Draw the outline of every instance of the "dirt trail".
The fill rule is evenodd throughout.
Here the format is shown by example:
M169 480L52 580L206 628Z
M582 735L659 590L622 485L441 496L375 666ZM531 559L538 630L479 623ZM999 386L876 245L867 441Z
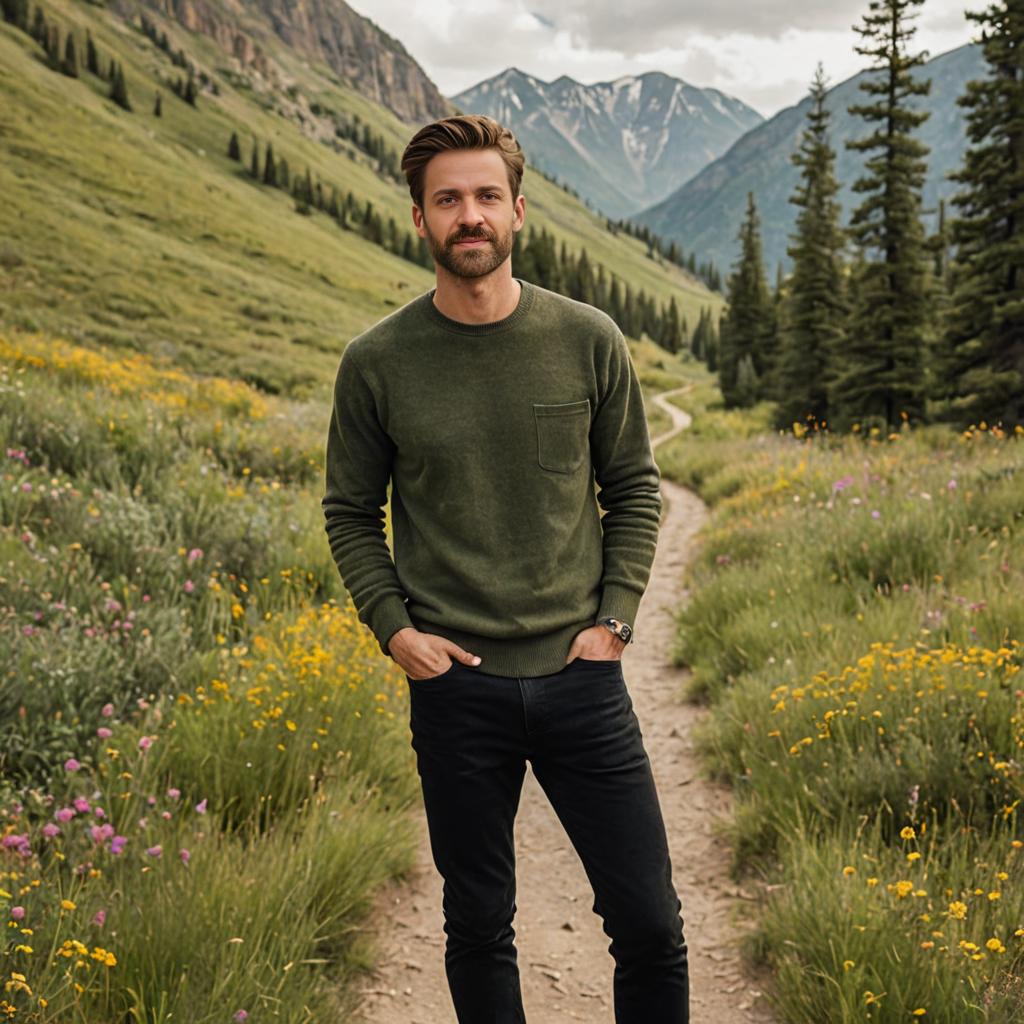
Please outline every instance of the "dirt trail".
M729 814L730 791L701 778L690 738L691 728L706 712L679 700L687 670L671 667L668 655L675 631L674 614L687 598L681 575L694 550L693 537L708 515L705 504L690 491L664 478L661 485L666 507L649 583L639 610L636 641L623 653L623 670L652 763L670 841L674 881L679 892L689 952L692 1024L769 1024L772 1020L756 982L742 971L734 945L750 905L725 872L730 852L712 833L712 819ZM528 766L516 827L517 891L516 935L525 1009L530 1024L556 1024L572 1020L612 1024L611 978L613 965L606 936L592 908L592 890L574 850ZM440 880L430 858L425 816L418 811L421 844L411 880L382 892L373 915L381 957L376 973L363 987L362 1020L369 1024L456 1024L444 972ZM652 439L656 446L689 426L690 416L665 399L687 389L682 387L653 398L672 419L673 427Z

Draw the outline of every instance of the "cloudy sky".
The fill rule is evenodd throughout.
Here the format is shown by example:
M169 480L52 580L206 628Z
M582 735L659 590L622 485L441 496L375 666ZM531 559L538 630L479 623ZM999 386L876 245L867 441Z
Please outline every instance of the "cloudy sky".
M351 6L402 42L446 96L451 96L513 65L545 81L565 74L587 84L657 69L702 87L715 87L742 100L767 117L799 100L807 89L819 58L832 85L859 71L866 61L853 50L860 38L853 29L868 9L868 0L709 0L699 4L688 0L348 0ZM958 0L926 0L917 10L913 48L934 56L977 38L976 26L963 13L986 5Z

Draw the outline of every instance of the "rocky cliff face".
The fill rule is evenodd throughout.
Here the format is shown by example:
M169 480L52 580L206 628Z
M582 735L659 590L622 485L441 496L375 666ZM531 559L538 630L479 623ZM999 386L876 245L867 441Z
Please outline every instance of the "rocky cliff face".
M402 45L340 0L143 0L146 6L176 20L187 29L208 36L237 59L243 68L255 70L271 81L277 78L273 56L275 37L307 60L324 63L368 98L391 109L400 119L414 125L453 113L453 108ZM113 0L122 15L130 14L133 0Z
M399 41L389 36L368 19L360 15L341 0L248 0L252 5L263 12L279 37L295 50L321 59L340 75L348 79L365 96L391 109L403 120L412 123L426 122L453 113L453 108ZM195 0L174 0L183 4Z

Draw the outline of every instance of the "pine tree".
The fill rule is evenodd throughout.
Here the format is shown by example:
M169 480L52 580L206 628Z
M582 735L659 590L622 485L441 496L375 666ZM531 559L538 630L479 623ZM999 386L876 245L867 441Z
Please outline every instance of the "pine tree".
M578 296L578 300L591 305L596 305L596 285L591 264L585 247L581 252L575 266Z
M944 333L943 379L948 380L949 416L960 425L1001 422L1005 430L1024 425L1024 126L1024 63L1024 4L1019 0L1000 0L983 12L966 15L983 26L982 51L990 69L984 80L969 82L958 103L966 109L967 133L970 143L963 165L952 177L964 187L952 200L960 212L950 227L957 252L952 268L953 295Z
M110 96L117 104L127 111L132 111L132 107L129 100L126 82L122 66L118 62L114 71Z
M750 395L759 396L760 381L765 369L764 355L771 345L770 335L772 322L771 301L763 267L759 217L753 193L748 191L747 212L739 234L741 253L730 279L728 297L728 313L722 318L719 381L725 405L729 407L745 405ZM745 371L744 389L739 389L739 366L745 356L749 356L749 371Z
M674 296L672 296L664 318L661 335L659 339L661 345L671 353L678 353L683 346L683 340L678 307Z
M12 24L22 31L28 31L28 5L27 0L0 0L0 7L4 20Z
M258 146L257 139L253 138L250 167L250 175L254 180L259 181L260 177L260 172Z
M619 326L621 330L625 333L623 325L624 321L624 302L622 289L619 277L613 277L609 289L609 314Z
M811 103L799 148L790 159L801 171L801 180L789 201L799 208L788 254L794 262L783 312L785 322L778 372L778 398L774 425L781 430L809 418L821 425L830 415L828 400L829 383L838 357L847 314L842 261L844 234L840 226L841 207L837 200L838 185L834 172L835 152L829 142L830 114L825 104L827 90L823 67L818 63L810 91Z
M909 24L912 9L924 0L871 0L870 11L857 31L866 41L854 49L875 61L859 88L877 100L848 107L848 112L878 126L866 138L846 141L847 148L863 152L878 151L865 161L865 173L852 187L866 196L851 217L850 231L864 254L862 279L857 282L859 300L852 310L847 338L830 397L833 424L845 429L856 420L893 429L901 418L918 420L924 417L926 390L924 352L928 313L924 266L927 257L920 214L920 193L925 173L927 148L910 133L929 116L927 111L914 111L907 102L911 97L928 95L931 81L913 77L912 69L926 62L927 53L909 54L906 49L916 28Z
M277 187L277 172L273 152L272 143L268 142L265 151L263 178L263 183L272 187Z
M157 117L162 117L162 101L160 92L156 90L153 114Z
M30 35L45 50L49 34L46 19L41 7L37 4L34 11L34 15Z
M98 53L93 39L90 32L87 29L86 50L86 67L89 72L97 76L100 76Z
M63 60L61 66L61 70L66 76L76 78L79 76L77 54L73 32L69 31L66 39Z
M197 88L192 70L190 67L187 81L184 87L183 96L184 100L192 106L196 106Z
M229 158L237 161L241 161L241 154L240 143L236 131L232 131L228 146L227 154Z
M56 24L48 24L47 29L47 36L44 48L47 60L46 59L47 66L58 71L61 63L60 42L60 27Z
M278 160L277 173L279 187L287 191L290 189L290 174L287 160L283 156Z

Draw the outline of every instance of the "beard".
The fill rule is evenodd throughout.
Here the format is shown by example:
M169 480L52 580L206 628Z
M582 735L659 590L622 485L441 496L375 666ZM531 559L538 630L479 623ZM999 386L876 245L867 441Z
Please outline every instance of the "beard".
M483 229L474 231L458 230L442 242L430 230L424 221L426 240L434 260L452 274L464 278L476 278L491 273L509 257L513 244L513 232L511 228L504 234L491 233ZM456 244L465 239L488 239L489 244L469 249L459 249Z

